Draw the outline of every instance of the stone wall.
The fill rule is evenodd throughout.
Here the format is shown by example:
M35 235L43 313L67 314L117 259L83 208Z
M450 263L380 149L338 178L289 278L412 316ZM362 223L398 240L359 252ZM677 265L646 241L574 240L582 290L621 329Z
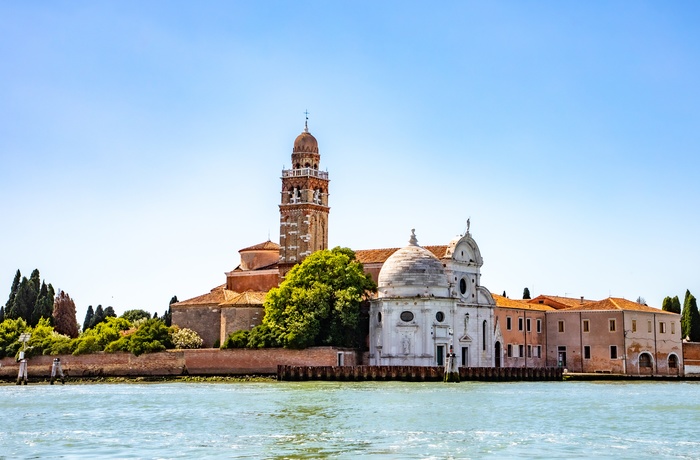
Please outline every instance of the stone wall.
M358 364L355 350L330 347L316 347L303 350L273 349L234 349L230 350L210 349L188 350L172 350L135 356L129 353L99 353L76 356L69 355L51 356L36 356L28 360L28 374L30 378L49 378L54 357L60 358L63 369L67 377L124 376L136 376L205 375L231 375L276 374L278 365L307 366L338 366L340 353L344 365L351 366ZM0 361L0 379L16 379L20 365L12 358L5 358Z
M197 332L203 340L203 347L213 347L216 342L220 340L221 330L221 314L218 304L210 304L206 305L172 307L172 324L191 329Z
M684 342L682 345L683 355L683 359L685 370L685 376L700 376L700 343L696 342Z

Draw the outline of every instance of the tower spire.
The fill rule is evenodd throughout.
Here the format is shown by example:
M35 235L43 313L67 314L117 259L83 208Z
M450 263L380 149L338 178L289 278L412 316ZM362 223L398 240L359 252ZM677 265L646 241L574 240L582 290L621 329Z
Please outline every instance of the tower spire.
M305 125L304 132L308 133L308 115L309 113L307 109L304 113L305 113Z

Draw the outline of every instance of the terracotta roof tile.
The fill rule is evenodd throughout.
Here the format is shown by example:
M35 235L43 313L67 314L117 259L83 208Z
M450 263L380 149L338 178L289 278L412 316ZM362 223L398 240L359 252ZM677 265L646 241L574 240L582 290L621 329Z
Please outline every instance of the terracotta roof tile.
M653 313L674 314L676 313L667 312L660 309L640 304L626 299L611 297L600 301L588 303L565 309L567 311L596 311L607 310L630 311L636 311Z
M555 310L551 307L543 304L536 304L528 303L528 300L511 299L496 294L492 294L497 307L530 310L542 311L546 311Z
M383 263L395 252L401 248L384 248L382 249L375 249L355 250L356 259L363 264L378 263ZM435 255L438 259L445 257L447 249L446 245L440 246L422 246Z
M225 300L225 283L212 289L209 293L205 294L189 299L174 304L172 305L176 307L181 306L188 306L205 305L218 304Z
M279 244L273 242L269 240L268 241L252 246L242 249L239 250L239 252L259 250L279 250L280 248Z
M594 302L594 301L587 299L563 297L558 296L546 295L540 295L532 299L528 300L528 303L537 304L547 304L549 301L549 305L555 308L555 309L568 308L579 306L583 304Z

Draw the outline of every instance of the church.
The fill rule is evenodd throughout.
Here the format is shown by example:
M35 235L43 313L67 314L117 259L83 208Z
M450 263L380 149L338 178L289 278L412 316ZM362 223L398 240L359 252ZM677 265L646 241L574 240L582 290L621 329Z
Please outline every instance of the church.
M610 298L598 301L541 295L532 299L517 300L491 294L481 283L482 255L467 223L466 231L443 246L420 246L414 229L405 247L355 250L356 258L379 287L376 296L369 301L366 347L358 361L364 364L398 366L443 366L449 354L460 367L565 367L575 372L678 376L683 374L683 349L679 315L618 298ZM313 252L328 248L329 174L320 169L320 156L317 139L309 132L307 118L303 131L294 141L291 157L291 168L281 171L280 244L268 240L239 250L240 264L226 274L225 282L202 295L172 305L172 324L194 330L203 338L203 347L218 347L232 332L251 329L263 321L265 294L280 283L291 268Z
M483 262L479 248L467 229L467 233L442 246L419 247L415 233L411 234L408 246L400 248L355 250L356 256L379 287L377 295L370 303L370 335L367 340L369 364L441 366L452 346L461 365L494 366L496 335L494 328L494 301L488 290L480 285L480 268ZM277 286L291 268L316 250L328 249L329 173L320 169L320 156L317 139L309 132L307 118L303 131L294 141L291 157L291 168L281 171L280 244L267 241L239 250L240 264L226 275L226 281L205 294L172 305L173 324L195 330L202 338L206 347L217 347L232 332L251 329L262 322L264 314L263 302L267 291Z

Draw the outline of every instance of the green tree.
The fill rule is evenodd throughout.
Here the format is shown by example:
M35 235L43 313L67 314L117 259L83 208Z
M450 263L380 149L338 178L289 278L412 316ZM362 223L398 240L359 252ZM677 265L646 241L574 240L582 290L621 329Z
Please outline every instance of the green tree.
M20 334L27 331L29 327L24 319L20 318L16 319L5 319L0 325L0 358L11 356L15 356L21 346L19 339Z
M38 269L34 269L31 274L30 277L30 281L35 292L39 293L41 282L40 273Z
M61 290L55 298L54 302L53 315L55 331L61 334L66 335L72 338L76 338L79 334L78 325L76 317L76 308L74 303L68 294Z
M672 306L673 310L670 310L673 312L679 314L681 314L681 307L680 302L678 296L674 296L674 297L672 300Z
M171 307L173 304L178 302L178 300L177 296L173 296L170 301L169 304L167 311L163 314L162 319L166 325L168 327L172 326L172 311Z
M674 296L672 299L669 295L663 299L662 304L662 310L674 313L681 314L681 308L678 296Z
M1 324L4 320L5 319L4 306L0 306L0 322Z
M147 319L143 323L133 334L125 335L111 343L105 348L105 352L127 351L137 356L141 354L162 351L173 346L171 334L172 330L166 326L161 320L153 319Z
M103 308L100 303L96 308L92 319L90 324L90 328L94 327L102 322L106 319L105 313Z
M123 318L133 323L140 319L151 319L151 314L145 310L139 309L130 309L132 310L127 310L120 316Z
M249 337L250 331L246 330L239 330L229 334L229 335L221 346L222 349L239 348L244 348L248 346Z
M32 318L30 324L32 326L36 326L42 318L49 319L50 322L52 318L55 294L52 284L47 286L45 282L42 282L38 297L32 314Z
M503 291L502 297L507 298L506 291Z
M79 338L75 339L72 346L72 354L77 355L102 351L111 343L119 340L125 332L129 330L132 326L130 322L122 318L110 317L104 321L85 331L81 334Z
M691 342L700 342L700 313L698 310L697 303L695 297L687 290L681 318L681 326L683 337L688 339Z
M34 289L34 283L25 277L23 277L17 290L12 307L5 313L9 318L16 319L20 318L24 319L27 323L31 323L31 318L35 307L38 294L38 291Z
M94 316L94 310L91 304L90 306L89 304L83 324L82 332L83 330L83 332L87 331L90 327Z
M279 336L282 345L287 348L304 348L316 345L329 345L354 347L360 345L360 305L376 287L370 276L364 273L362 264L356 260L354 252L347 248L337 247L331 250L318 251L310 255L300 264L293 267L279 287L269 291L264 301L265 313L263 323Z
M111 306L109 306L104 309L104 318L117 317L117 315L113 307Z
M15 297L20 284L21 276L20 270L18 269L13 280L9 297L7 302L5 305L5 311L9 310L13 306Z
M530 292L528 287L525 287L523 293L523 299L531 299L531 297Z

